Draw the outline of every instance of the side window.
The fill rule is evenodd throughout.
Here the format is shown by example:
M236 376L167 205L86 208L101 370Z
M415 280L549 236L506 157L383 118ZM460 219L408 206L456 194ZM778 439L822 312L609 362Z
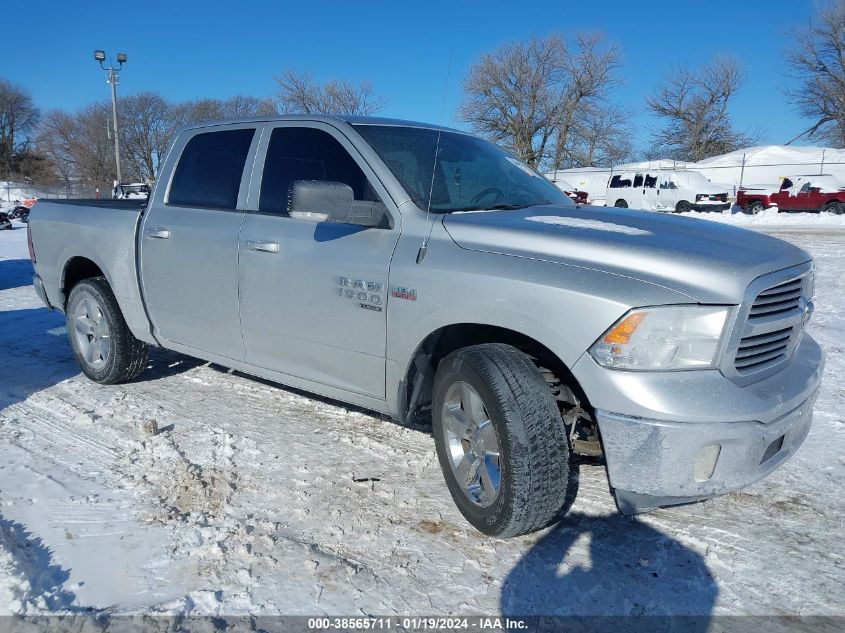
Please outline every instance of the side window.
M611 180L610 184L610 188L626 188L631 187L631 182L630 178L623 179L621 175L615 175Z
M234 209L237 204L238 193L249 148L255 133L255 129L238 129L197 134L189 140L184 149L175 170L168 198L168 204L183 206L230 209Z
M315 180L341 182L352 188L356 201L380 202L379 197L372 188L362 170L338 141L327 132L315 128L281 127L273 130L269 143L263 173L258 207L261 211L286 215L290 187L293 182L299 180Z
M643 183L643 175L641 174L636 174L634 178L633 186L634 188L638 188L642 187Z
M657 181L657 176L653 176L648 174L645 175L644 187L649 188L655 188Z

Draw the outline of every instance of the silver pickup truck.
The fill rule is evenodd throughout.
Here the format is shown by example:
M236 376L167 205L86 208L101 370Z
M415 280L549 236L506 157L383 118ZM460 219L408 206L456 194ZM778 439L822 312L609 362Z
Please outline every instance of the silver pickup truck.
M133 202L42 201L34 208L29 226L35 290L49 307L65 312L70 344L84 374L101 384L130 380L145 369L149 346L159 346L405 420L430 412L437 453L449 491L463 516L483 533L505 537L540 529L558 518L567 504L570 456L575 453L603 458L618 508L627 514L713 497L758 481L795 453L808 433L823 366L823 352L803 328L812 312L814 261L804 250L762 234L708 222L632 210L578 206L542 176L493 144L459 131L395 120L314 116L286 116L191 126L177 134L146 206Z

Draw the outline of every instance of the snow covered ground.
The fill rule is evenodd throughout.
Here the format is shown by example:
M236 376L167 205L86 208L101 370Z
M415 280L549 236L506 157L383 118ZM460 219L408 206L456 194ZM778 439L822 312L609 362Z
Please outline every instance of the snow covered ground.
M836 215L828 212L814 213L801 213L779 212L777 207L766 209L755 215L744 214L740 208L735 205L730 209L720 212L690 212L677 215L731 224L747 228L768 230L789 229L796 229L804 231L827 231L833 229L845 229L845 215Z
M444 487L428 428L401 426L386 419L161 350L153 351L150 369L129 385L98 386L81 377L68 347L62 316L44 309L32 291L24 228L0 232L0 613L33 614L94 608L118 613L241 614L533 614L744 614L845 615L845 561L842 547L845 473L845 233L820 226L780 234L812 252L817 260L816 315L810 329L827 351L828 365L812 431L798 455L768 478L745 491L701 504L663 510L633 519L616 514L602 467L581 464L577 497L565 522L542 533L505 542L481 536L462 520ZM743 223L768 224L761 219L742 217Z

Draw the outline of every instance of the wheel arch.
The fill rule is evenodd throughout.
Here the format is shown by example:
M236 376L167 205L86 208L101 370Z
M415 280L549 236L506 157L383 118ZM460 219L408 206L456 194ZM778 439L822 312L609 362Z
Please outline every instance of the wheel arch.
M111 286L111 284L102 266L90 258L82 256L72 256L65 263L62 269L60 289L62 308L66 308L69 297L73 287L86 279L97 277L104 277Z
M487 343L503 343L513 346L529 356L536 365L550 371L556 378L570 386L583 403L589 401L569 368L555 352L541 342L527 335L509 328L495 325L465 322L442 326L431 332L417 345L406 366L399 386L398 403L398 413L401 420L412 419L417 410L431 402L433 378L439 364L446 356L461 348Z

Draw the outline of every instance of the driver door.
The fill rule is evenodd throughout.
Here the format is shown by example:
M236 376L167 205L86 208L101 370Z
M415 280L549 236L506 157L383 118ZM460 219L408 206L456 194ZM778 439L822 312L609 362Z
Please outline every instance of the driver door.
M317 383L376 398L385 398L386 309L389 265L400 232L394 217L388 217L381 228L341 224L317 223L291 218L287 211L290 184L298 180L316 180L346 183L354 190L356 200L388 202L388 195L352 144L332 126L315 122L285 122L266 128L259 147L255 170L261 177L252 184L250 206L240 232L239 267L240 316L247 363Z
M810 181L805 181L796 194L796 201L794 205L795 208L804 211L816 209L813 204L814 192Z

